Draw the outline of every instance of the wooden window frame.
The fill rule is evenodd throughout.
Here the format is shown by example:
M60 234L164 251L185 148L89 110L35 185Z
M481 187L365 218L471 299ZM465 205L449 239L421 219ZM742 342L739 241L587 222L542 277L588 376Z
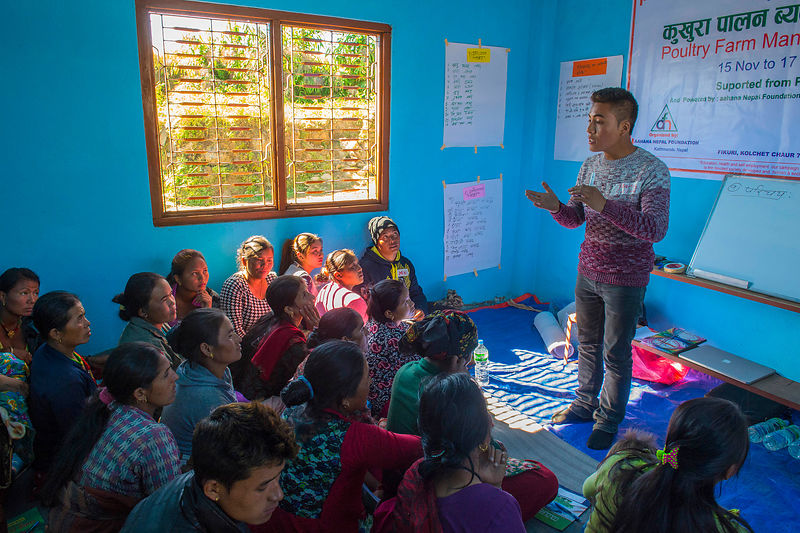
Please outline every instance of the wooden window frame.
M388 154L389 150L391 26L387 24L256 8L182 0L136 0L136 15L148 173L154 227L234 221L384 211L388 209L389 184ZM251 22L270 24L271 51L271 86L270 121L274 144L272 155L273 174L272 179L274 206L238 207L219 209L199 209L186 212L170 212L165 209L159 156L158 125L150 19L151 13L217 18L233 17ZM282 28L284 24L324 30L366 32L378 35L380 39L378 54L380 92L377 103L377 126L378 148L376 182L376 199L318 203L288 204L286 194L286 145L284 135L284 97L281 89L283 77L281 53L282 47Z

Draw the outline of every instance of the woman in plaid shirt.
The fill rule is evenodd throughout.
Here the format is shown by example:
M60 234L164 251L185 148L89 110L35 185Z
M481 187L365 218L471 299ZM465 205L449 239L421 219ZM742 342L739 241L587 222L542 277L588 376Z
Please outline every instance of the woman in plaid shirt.
M143 342L123 343L111 353L104 369L104 382L106 386L93 396L71 430L57 455L41 493L43 504L52 507L48 521L50 532L92 531L97 532L119 531L132 508L142 499L152 493L179 474L179 455L175 440L169 429L152 418L155 411L171 403L175 397L177 377L166 357L156 347Z

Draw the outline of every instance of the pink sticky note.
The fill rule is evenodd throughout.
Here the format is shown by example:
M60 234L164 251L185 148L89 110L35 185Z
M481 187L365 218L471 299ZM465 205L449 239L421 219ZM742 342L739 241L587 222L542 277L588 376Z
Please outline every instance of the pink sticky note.
M464 201L466 201L480 198L485 196L485 184L478 184L478 185L467 187L463 189L463 195Z

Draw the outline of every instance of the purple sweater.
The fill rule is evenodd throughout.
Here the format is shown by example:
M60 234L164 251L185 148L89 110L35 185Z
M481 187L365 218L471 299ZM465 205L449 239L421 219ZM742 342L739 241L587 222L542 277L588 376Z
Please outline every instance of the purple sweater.
M452 495L437 499L437 503L441 525L444 533L473 533L488 532L521 533L526 531L522 518L519 504L515 498L506 492L486 483L480 483L460 490Z
M668 226L670 191L670 177L668 169L664 163L644 149L637 148L632 154L617 160L607 160L602 152L589 158L583 164L578 175L577 184L589 185L592 181L607 200L603 211L599 213L572 199L553 214L553 218L564 227L575 228L586 222L585 238L579 256L578 272L594 281L622 286L643 287L647 285L654 260L653 243L659 241L665 236Z

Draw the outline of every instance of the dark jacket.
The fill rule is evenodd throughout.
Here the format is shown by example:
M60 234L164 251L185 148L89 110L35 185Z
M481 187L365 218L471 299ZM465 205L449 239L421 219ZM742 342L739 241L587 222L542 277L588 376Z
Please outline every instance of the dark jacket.
M45 343L40 346L33 356L31 367L29 408L31 420L36 430L34 441L34 468L39 471L47 470L67 433L83 409L86 401L96 391L96 384L92 376L77 363Z
M375 283L385 279L391 279L403 281L408 289L410 298L414 303L416 308L428 314L428 302L417 280L414 267L410 260L399 252L395 260L390 262L378 254L373 246L366 249L359 261L363 270L364 280L363 284L353 290L364 296Z
M177 533L192 532L215 533L248 533L249 529L245 524L232 519L216 504L206 497L201 488L194 478L194 472L188 472L168 483L139 503L128 517L120 533L159 533L166 532Z

